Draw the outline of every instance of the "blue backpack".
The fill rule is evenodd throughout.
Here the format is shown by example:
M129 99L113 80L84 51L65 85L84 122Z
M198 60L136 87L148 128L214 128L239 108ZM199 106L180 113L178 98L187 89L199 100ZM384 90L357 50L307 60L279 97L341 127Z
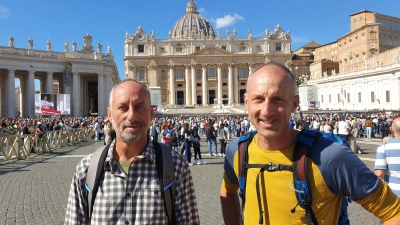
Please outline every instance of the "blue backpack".
M293 165L284 165L269 163L264 165L260 164L248 164L248 147L252 140L256 132L250 132L239 138L238 147L238 160L239 184L240 190L239 195L242 200L242 222L244 221L243 216L243 211L245 204L246 178L248 169L257 168L259 172L256 179L256 188L258 201L259 219L259 224L263 224L263 213L261 203L259 180L259 176L263 174L264 171L272 172L277 171L288 170L294 172L294 181L293 183L298 204L301 208L305 209L306 214L307 224L312 225L318 225L318 223L314 213L311 207L312 203L312 195L307 173L307 161L308 155L312 150L315 141L321 136L335 141L350 147L344 139L336 135L328 133L322 133L311 130L302 130L299 135L293 152ZM351 202L349 198L344 196L342 199L342 204L338 224L341 225L349 225L348 215L347 210L348 202ZM293 213L295 212L297 205L290 211Z

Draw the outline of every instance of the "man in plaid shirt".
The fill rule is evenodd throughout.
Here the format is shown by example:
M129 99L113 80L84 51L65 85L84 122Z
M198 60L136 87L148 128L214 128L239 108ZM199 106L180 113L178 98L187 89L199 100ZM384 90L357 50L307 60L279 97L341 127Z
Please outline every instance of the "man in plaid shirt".
M104 166L104 175L101 179L99 189L95 199L91 221L88 221L86 213L87 196L85 187L87 170L92 155L83 158L78 164L72 181L65 218L65 224L167 224L168 220L164 208L164 200L160 190L155 157L155 149L152 142L147 134L149 127L154 115L151 105L150 94L146 86L131 79L127 79L116 85L112 90L110 96L110 105L107 109L107 114L116 132L116 138L110 146ZM200 224L193 182L188 163L179 153L172 151L176 189L174 215L176 220L175 224Z

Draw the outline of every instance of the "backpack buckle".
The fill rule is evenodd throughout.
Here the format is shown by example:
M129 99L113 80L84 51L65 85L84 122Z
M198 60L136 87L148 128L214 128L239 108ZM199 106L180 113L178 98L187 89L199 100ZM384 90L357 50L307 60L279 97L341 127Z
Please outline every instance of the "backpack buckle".
M270 171L268 172L278 171L279 169L279 165L274 164L271 162L269 162L269 163L265 165L265 170Z

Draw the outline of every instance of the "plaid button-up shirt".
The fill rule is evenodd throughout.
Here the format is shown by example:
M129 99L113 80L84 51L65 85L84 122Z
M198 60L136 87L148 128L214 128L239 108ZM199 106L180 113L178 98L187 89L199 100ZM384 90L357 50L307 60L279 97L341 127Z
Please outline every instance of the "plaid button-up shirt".
M95 199L91 221L86 220L86 192L85 185L87 172L90 160L92 155L87 156L78 163L71 185L65 219L65 224L153 224L157 225L162 224L167 224L167 217L164 208L164 200L161 193L157 172L155 157L155 149L151 140L142 155L136 157L130 164L128 175L125 174L117 162L113 158L114 141L110 146L105 163L105 171L104 178L100 181L100 185ZM198 211L192 178L188 163L179 153L172 151L176 187L175 202L175 217L178 224L200 224Z

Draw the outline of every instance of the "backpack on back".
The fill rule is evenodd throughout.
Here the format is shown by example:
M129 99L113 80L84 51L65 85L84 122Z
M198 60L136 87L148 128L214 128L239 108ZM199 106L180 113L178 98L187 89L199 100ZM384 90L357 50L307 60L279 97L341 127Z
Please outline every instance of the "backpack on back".
M172 153L171 149L166 145L153 140L153 144L155 148L157 173L159 178L160 188L164 201L164 207L168 220L168 225L172 225L176 224L175 214L174 210L175 206L175 180ZM111 142L106 146L100 147L94 152L90 161L87 173L85 186L87 193L86 217L90 222L92 214L94 202L100 183L101 178L104 174L104 165Z
M270 162L266 164L248 164L249 155L248 152L248 148L256 132L250 132L239 138L238 147L238 165L239 195L242 200L242 217L244 216L243 211L245 204L245 196L247 172L248 169L260 169L256 181L256 188L258 201L259 219L259 224L263 224L263 216L260 198L259 175L266 171L272 172L285 170L292 171L294 175L293 187L297 200L299 206L305 210L306 214L307 224L312 224L317 225L318 223L314 213L311 208L312 202L312 197L311 188L308 179L307 166L307 159L316 140L322 136L345 145L349 147L348 143L341 137L328 133L322 133L311 130L304 130L300 132L293 151L293 165L281 165L273 164ZM345 225L349 225L350 223L348 219L347 207L350 199L343 196L342 199L342 206L340 212L338 224ZM294 214L297 205L290 211ZM243 217L242 222L244 221Z

